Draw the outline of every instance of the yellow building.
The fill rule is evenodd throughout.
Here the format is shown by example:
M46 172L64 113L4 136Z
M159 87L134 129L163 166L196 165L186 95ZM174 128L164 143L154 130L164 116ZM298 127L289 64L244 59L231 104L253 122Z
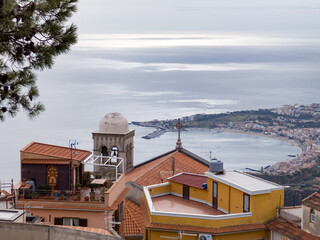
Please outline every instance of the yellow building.
M199 175L187 173L182 173L169 178L167 183L160 184L144 187L145 202L142 206L146 227L144 239L149 240L168 239L213 240L222 240L235 239L256 240L269 239L268 232L265 225L269 220L276 217L277 213L277 208L283 206L284 202L284 187L238 171L208 171L204 175Z

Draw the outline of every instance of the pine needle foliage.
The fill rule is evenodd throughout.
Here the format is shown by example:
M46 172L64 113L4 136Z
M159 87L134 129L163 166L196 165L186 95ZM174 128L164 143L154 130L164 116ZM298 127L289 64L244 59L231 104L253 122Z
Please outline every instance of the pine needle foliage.
M77 0L0 0L0 120L4 120L6 115L13 117L22 109L32 118L36 116L44 110L44 106L36 100L39 95L34 71L52 67L54 62L54 58L60 54L67 52L73 44L77 42L76 27L74 24L66 25L71 16L76 10L76 6Z

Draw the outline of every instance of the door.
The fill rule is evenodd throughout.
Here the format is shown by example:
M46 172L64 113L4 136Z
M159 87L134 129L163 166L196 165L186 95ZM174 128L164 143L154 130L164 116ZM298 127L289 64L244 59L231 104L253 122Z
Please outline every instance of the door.
M218 205L217 203L218 195L218 184L215 182L213 182L213 190L212 195L213 193L212 198L212 207L217 209Z
M250 196L247 194L243 194L243 212L249 212L250 210Z
M183 185L183 198L188 199L189 199L189 186L185 185Z

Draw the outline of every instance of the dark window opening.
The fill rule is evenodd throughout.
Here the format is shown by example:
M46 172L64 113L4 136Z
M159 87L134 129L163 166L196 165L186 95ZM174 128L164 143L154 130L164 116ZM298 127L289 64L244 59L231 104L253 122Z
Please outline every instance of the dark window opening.
M218 208L218 184L217 182L213 182L213 186L212 199L212 207L216 209Z
M243 194L243 212L250 212L250 196L247 194Z
M108 152L107 147L103 146L101 149L101 154L104 156L108 156Z
M190 191L189 186L185 185L183 185L183 198L188 199L189 199Z

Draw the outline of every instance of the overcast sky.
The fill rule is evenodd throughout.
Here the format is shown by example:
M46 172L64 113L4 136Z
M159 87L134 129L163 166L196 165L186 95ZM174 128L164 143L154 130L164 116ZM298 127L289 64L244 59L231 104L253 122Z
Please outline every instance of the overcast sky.
M29 120L22 111L15 119L9 118L0 124L0 150L2 154L1 163L9 169L6 173L19 172L19 150L31 141L36 141L66 146L70 138L77 138L81 143L81 148L92 150L91 132L96 130L100 119L107 113L114 111L122 113L129 121L174 118L199 113L213 113L237 110L277 107L286 104L320 102L320 37L320 1L312 0L251 1L227 0L223 1L207 0L163 0L159 1L143 0L79 0L78 11L71 20L78 26L79 40L69 53L57 57L53 69L37 73L40 97L47 110L34 120Z
M320 26L319 16L320 14L320 2L316 0L284 0L280 1L276 0L265 1L257 0L227 0L223 1L211 0L163 0L159 1L151 0L96 0L92 1L84 0L80 0L79 5L79 10L74 19L79 27L80 33L103 33L107 34L112 33L154 33L199 32L212 33L221 31L238 32L251 32L258 33L262 32L277 33L312 33L319 32Z

